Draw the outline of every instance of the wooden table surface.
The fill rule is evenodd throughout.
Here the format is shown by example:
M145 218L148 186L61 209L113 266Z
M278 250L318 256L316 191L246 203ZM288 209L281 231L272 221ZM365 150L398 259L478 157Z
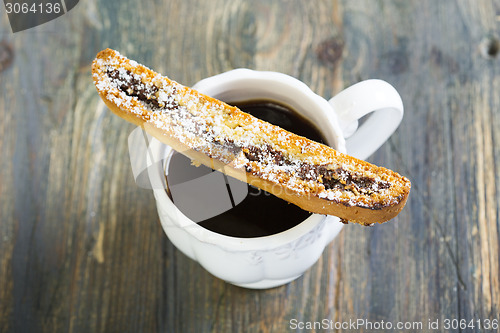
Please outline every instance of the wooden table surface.
M219 0L209 1L123 1L82 0L74 9L58 19L32 29L13 34L4 10L0 17L0 332L256 332L323 331L306 329L307 322L333 321L341 331L355 331L344 323L361 320L377 323L422 323L422 330L417 327L405 331L431 331L460 330L459 324L468 323L464 331L496 331L492 326L500 317L499 207L500 203L500 2L485 0L402 1L398 0L266 1ZM377 77L395 85L405 103L405 117L399 129L369 161L394 169L411 179L413 187L406 207L394 221L368 228L349 224L326 249L317 263L300 278L288 285L264 291L247 290L224 283L178 251L167 239L159 223L152 191L139 188L134 182L128 157L127 138L134 127L103 108L91 80L90 66L96 52L109 46L188 86L205 77L239 67L283 72L298 78L326 99L357 81ZM428 325L439 320L439 330ZM370 332L368 325L357 327Z

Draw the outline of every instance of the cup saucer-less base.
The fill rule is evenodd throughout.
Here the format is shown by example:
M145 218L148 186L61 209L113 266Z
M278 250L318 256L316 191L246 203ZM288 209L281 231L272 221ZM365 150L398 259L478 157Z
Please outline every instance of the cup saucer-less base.
M303 275L304 274L300 274L300 275L290 278L274 280L272 279L265 279L257 282L245 284L231 283L237 286L250 289L266 289L278 287L289 283L296 279L297 279Z

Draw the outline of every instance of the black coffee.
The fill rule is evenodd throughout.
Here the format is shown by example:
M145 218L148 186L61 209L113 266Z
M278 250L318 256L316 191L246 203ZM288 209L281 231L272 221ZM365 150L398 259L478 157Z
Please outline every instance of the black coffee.
M214 199L210 188L203 189L199 186L209 186L207 182L201 184L195 181L191 184L190 180L196 180L203 176L221 177L221 181L226 183L232 208L212 217L198 222L200 226L215 232L230 236L247 238L265 236L281 232L293 227L312 214L277 197L255 187L240 182L223 175L211 174L212 172L220 173L204 166L197 167L192 165L190 159L179 153L173 153L168 164L167 183L173 189L176 184L182 184L191 188L184 187L181 194L192 193L195 194L183 199L180 194L177 204L175 195L170 195L177 207L188 217L196 221L200 221L199 210L203 211L203 206L206 202ZM250 114L263 120L279 126L289 131L315 141L324 143L325 141L319 130L308 120L286 106L270 101L245 101L231 104ZM230 184L235 184L237 181L239 188L247 186L248 193L241 202L235 205L232 197ZM194 213L193 207L197 207L198 213ZM191 214L198 214L196 217Z

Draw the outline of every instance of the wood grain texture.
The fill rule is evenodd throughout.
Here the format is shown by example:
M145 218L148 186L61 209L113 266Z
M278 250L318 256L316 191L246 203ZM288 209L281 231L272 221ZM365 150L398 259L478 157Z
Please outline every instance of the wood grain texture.
M0 332L289 332L290 320L347 322L359 319L390 322L423 322L439 319L500 319L499 191L500 187L500 55L497 47L500 33L500 2L487 0L413 1L392 0L272 1L156 1L143 5L133 1L83 0L65 16L32 30L12 34L4 11L0 18L0 62L7 44L13 51L13 60L0 67L0 310ZM325 99L361 79L376 78L385 79L400 90L407 112L399 130L369 161L394 169L411 179L413 186L406 208L393 222L369 228L349 224L331 244L317 263L299 279L283 287L262 291L245 290L219 281L173 247L160 228L152 193L136 186L128 163L127 138L133 128L108 112L92 86L90 63L98 51L109 46L189 86L202 78L238 67L280 71L299 78Z

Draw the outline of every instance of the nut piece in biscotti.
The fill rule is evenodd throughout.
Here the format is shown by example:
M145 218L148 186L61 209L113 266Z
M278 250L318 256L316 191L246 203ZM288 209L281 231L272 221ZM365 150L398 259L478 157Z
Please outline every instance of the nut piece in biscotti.
M204 95L167 78L134 61L130 60L111 49L106 49L98 54L92 65L93 78L98 92L105 103L114 113L144 129L159 140L200 163L222 171L228 175L249 183L313 213L334 215L346 220L366 225L388 221L397 215L405 205L411 185L408 179L392 171L340 153L332 148L286 131L278 127L258 119L223 102Z

